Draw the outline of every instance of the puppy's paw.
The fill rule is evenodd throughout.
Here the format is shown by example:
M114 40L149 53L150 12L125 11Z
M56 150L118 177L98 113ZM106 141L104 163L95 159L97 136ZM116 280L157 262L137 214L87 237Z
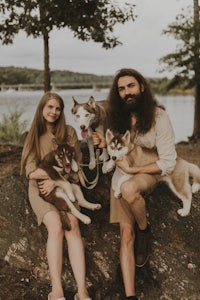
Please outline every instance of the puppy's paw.
M102 167L102 171L104 175L105 174L112 171L113 167L113 166L108 163L110 162L104 162Z
M200 189L200 184L196 183L193 183L192 186L192 193L197 193Z
M87 208L91 210L97 210L101 209L101 204L97 203L90 203L88 207Z
M82 220L81 221L85 224L87 225L91 223L91 219L87 216L83 216Z
M101 207L101 204L97 203L94 205L94 210L98 210L101 209L102 205Z
M120 199L122 196L123 195L119 192L115 192L114 195L115 198Z
M69 195L68 193L68 197L71 202L75 202L76 199L75 198L73 194L71 194Z
M189 212L182 208L180 209L178 209L177 212L180 216L184 217L188 215L189 213Z
M104 157L103 152L99 157L100 162L101 161L104 161Z
M91 161L89 164L89 169L92 170L96 167L96 162L95 161Z
M109 172L109 170L108 170L106 165L104 164L103 163L102 169L102 173L105 174Z

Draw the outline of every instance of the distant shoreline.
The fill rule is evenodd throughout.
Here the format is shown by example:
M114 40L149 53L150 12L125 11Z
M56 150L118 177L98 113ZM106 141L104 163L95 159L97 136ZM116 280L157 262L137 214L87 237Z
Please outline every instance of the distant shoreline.
M71 89L92 89L95 91L99 91L100 89L109 88L112 84L113 76L109 75L97 75L88 73L84 73L74 72L66 70L50 70L51 80L51 84L52 90L57 91ZM29 91L44 90L44 71L42 70L26 68L14 67L0 67L0 91L24 91L22 90ZM164 77L160 77L156 78L152 77L153 78L148 78L148 80L154 93L162 95L182 95L190 95L194 93L192 89L184 89L184 82L181 83L174 88L169 90L171 79Z
M92 89L95 91L99 91L102 89L108 89L110 88L110 84L106 84L98 83L100 84L82 83L67 83L65 84L59 84L53 85L51 91L55 91L55 92L64 90L77 89ZM43 84L37 85L39 84L18 84L12 85L14 84L8 85L4 84L0 85L0 92L7 92L28 91L42 91L44 87ZM192 89L186 89L186 90L176 88L178 89L173 89L167 92L156 92L155 90L155 94L166 95L194 95L194 90Z
M109 88L111 86L107 83L67 83L65 84L58 84L52 85L52 90L57 91L61 90L74 89L87 89L100 90L105 88ZM43 90L44 86L43 84L1 84L0 87L0 91L36 91Z

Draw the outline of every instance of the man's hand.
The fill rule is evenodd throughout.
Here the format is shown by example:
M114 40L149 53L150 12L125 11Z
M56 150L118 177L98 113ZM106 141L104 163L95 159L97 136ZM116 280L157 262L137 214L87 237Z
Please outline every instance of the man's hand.
M100 133L98 132L93 132L92 134L92 138L94 146L98 146L100 148L105 148L107 146L106 143L105 137Z

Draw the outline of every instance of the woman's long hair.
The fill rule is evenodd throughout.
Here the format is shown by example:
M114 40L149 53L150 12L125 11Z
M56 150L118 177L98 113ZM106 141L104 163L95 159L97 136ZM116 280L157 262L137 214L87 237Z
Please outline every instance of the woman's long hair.
M61 143L66 141L67 134L66 131L66 122L64 112L64 102L62 98L58 94L50 92L46 92L42 97L40 101L36 110L34 118L31 125L30 129L26 138L22 153L21 166L21 175L24 171L25 167L29 155L32 155L37 164L40 160L40 151L39 138L47 131L46 124L45 120L43 116L43 109L46 104L49 100L54 99L60 104L61 109L61 113L58 119L56 120L52 129L52 133L55 135L56 141Z
M108 118L109 126L112 130L117 132L124 133L127 129L130 130L131 128L130 115L131 117L131 111L127 111L127 109L124 109L124 101L120 97L118 90L118 82L119 78L126 76L130 76L135 78L138 82L141 88L142 84L145 90L141 93L141 97L138 109L134 113L136 116L137 120L136 124L136 128L138 132L143 134L149 131L153 125L155 121L155 115L156 107L159 106L161 107L156 100L153 95L149 85L146 79L137 71L134 69L124 68L119 70L116 75L113 81L108 98L108 113L109 117Z

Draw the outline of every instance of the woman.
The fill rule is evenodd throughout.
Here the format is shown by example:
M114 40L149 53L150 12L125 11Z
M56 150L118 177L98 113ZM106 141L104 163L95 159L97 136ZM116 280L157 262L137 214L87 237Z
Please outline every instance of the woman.
M64 113L64 103L62 98L55 93L48 92L43 95L38 106L29 132L26 139L22 154L21 169L22 174L25 170L26 175L29 180L29 197L31 205L37 217L39 226L42 222L46 227L48 232L47 247L47 256L49 267L52 287L52 291L48 296L48 300L65 300L61 279L62 267L62 260L63 238L66 238L68 245L68 252L69 258L77 284L78 291L74 298L76 300L90 300L85 282L85 259L83 243L77 219L73 215L69 213L72 229L69 231L63 231L61 221L58 212L55 207L42 199L39 195L39 190L44 194L48 194L53 189L55 184L47 175L45 171L37 167L41 159L49 152L55 149L57 143L61 143L69 141L75 147L76 159L80 164L81 158L81 154L76 133L73 127L66 125ZM43 179L38 190L37 179Z

